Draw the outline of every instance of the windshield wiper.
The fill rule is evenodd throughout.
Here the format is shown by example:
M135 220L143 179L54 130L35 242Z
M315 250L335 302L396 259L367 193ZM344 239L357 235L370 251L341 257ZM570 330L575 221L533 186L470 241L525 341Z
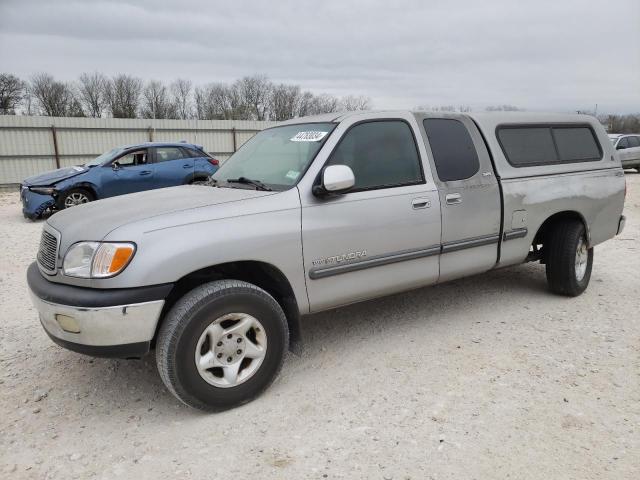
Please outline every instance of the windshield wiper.
M246 184L254 186L258 190L267 191L271 191L273 190L260 181L241 176L241 177L234 179L226 179L226 183L233 183Z

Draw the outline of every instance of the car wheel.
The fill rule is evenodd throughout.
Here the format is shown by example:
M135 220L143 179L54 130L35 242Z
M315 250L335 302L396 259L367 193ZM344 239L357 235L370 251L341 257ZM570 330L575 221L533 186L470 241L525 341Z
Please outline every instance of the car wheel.
M205 178L199 178L190 182L190 184L195 185L207 185L209 184L209 180Z
M594 253L592 248L588 248L585 228L581 221L561 222L551 231L546 248L546 276L550 289L555 293L568 296L579 296L587 287L590 280Z
M280 370L289 340L288 326L283 310L275 299L265 291L253 284L236 280L219 280L202 285L185 294L171 309L160 328L156 345L156 363L163 382L172 393L186 405L206 411L219 411L248 402L258 395L270 385Z
M85 189L79 188L75 188L67 191L61 196L58 203L60 209L64 209L68 208L93 201L95 199L92 193Z

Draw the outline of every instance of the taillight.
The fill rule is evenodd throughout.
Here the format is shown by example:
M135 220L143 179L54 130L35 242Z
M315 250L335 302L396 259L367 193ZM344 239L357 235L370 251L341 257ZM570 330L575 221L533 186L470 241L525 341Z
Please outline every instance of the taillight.
M212 164L214 166L219 166L219 160L213 158L209 158L208 160L210 164Z

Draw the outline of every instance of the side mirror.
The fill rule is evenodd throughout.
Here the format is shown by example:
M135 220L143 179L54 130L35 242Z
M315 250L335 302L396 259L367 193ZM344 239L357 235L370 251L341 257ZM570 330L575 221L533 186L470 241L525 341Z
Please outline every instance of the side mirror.
M120 166L118 162L116 161L114 161L111 166L114 171L116 171L120 169Z
M624 145L620 145L620 143L616 148L616 150L622 150L628 148Z
M313 194L317 196L324 196L332 194L339 194L344 193L351 189L355 184L355 179L353 171L349 166L343 165L330 165L325 168L322 173L322 184L313 187Z

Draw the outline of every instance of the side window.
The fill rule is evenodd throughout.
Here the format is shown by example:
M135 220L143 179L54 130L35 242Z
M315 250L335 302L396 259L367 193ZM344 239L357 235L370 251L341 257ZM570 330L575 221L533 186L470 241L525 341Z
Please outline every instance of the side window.
M629 147L628 138L629 137L624 137L619 140L619 141L616 148L618 149L622 149L627 148Z
M146 149L137 151L130 152L120 157L116 160L119 166L123 167L139 165L143 165L147 163L147 158L148 158Z
M598 145L591 129L587 127L570 127L564 128L554 127L552 130L557 145L559 160L565 162L578 161L599 160L602 156Z
M601 149L591 128L581 125L567 126L539 125L541 126L499 127L497 135L505 156L510 164L515 167L521 167L550 164L571 163L586 161L599 161L602 157Z
M417 147L409 125L403 121L397 120L385 120L368 122L356 125L347 132L329 158L327 165L347 165L353 170L355 178L355 185L353 191L417 184L424 182Z
M512 128L500 128L497 134L507 159L512 165L517 167L543 164L557 162L557 156L550 127L524 127Z
M628 138L628 143L630 148L640 147L640 137L636 136L631 136L626 138Z
M423 123L433 155L438 176L442 182L467 179L478 173L479 168L479 161L475 147L468 131L462 122L454 119L425 119Z
M155 149L156 153L156 161L157 163L185 158L186 156L179 147L158 147Z
M186 152L187 152L189 157L193 158L197 158L206 157L206 153L190 148L185 148Z

